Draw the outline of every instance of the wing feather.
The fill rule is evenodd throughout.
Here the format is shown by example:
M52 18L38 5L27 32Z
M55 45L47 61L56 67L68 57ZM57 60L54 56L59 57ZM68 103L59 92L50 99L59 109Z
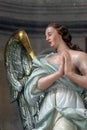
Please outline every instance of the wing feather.
M6 71L8 83L10 87L10 91L11 97L12 98L11 101L15 101L17 99L18 93L19 92L21 92L27 79L31 72L32 68L32 61L31 57L27 52L23 45L19 42L22 42L17 39L13 37L11 37L6 46L5 51L5 61Z
M17 101L18 103L20 114L23 124L23 128L27 130L32 130L34 127L34 125L32 121L32 112L31 114L30 109L25 100L24 96L24 92L23 92L26 81L32 72L32 58L35 56L30 43L28 37L27 33L23 30L16 30L18 31L14 32L8 41L5 48L5 63L6 73L7 77L8 85L10 88L11 102Z

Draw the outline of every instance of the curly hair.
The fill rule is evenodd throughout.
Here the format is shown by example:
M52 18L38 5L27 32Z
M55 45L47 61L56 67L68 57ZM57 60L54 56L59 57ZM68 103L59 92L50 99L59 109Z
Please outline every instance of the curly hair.
M59 34L63 37L62 38L67 45L70 49L82 51L82 50L78 45L74 44L72 44L71 40L72 42L72 37L67 27L64 26L57 23L51 23L45 28L51 27L55 28L57 30L58 34Z

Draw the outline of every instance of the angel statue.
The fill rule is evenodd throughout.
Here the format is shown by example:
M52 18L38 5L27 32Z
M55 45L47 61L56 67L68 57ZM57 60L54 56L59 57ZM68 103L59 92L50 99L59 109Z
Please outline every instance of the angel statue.
M66 27L57 23L51 23L46 27L45 34L47 43L52 47L55 51L50 52L38 55L38 56L35 55L30 43L29 38L27 34L24 30L19 30L14 33L9 39L5 49L5 61L7 77L11 93L11 102L17 101L20 109L21 117L23 124L24 130L87 130L87 54L80 49L81 48L71 42L72 38L71 35Z

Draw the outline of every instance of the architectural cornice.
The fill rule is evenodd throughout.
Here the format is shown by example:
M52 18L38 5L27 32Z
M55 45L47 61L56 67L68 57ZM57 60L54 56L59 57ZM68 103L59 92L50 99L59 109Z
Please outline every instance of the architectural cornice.
M37 34L42 34L45 28L49 22L45 21L35 21L21 20L5 17L0 17L0 33L4 33L7 34L11 33L16 30L22 28L26 30L29 34L35 34L39 35ZM87 21L66 21L68 22L64 21L55 21L58 22L60 24L62 24L68 27L71 32L74 33L80 33L78 34L86 33L87 35ZM52 22L51 20L50 22Z
M48 17L51 19L53 19L54 17L55 20L58 19L57 17L56 19L57 14L60 20L61 22L62 16L62 15L66 15L66 22L68 19L69 21L68 16L72 15L74 20L74 16L77 16L75 17L78 21L79 17L80 14L81 19L85 20L84 19L84 17L87 21L86 14L87 16L87 2L56 2L52 3L52 2L47 3L43 2L44 3L39 2L34 4L34 2L32 3L27 1L27 3L25 2L21 2L22 1L18 2L13 2L10 0L10 2L8 1L0 1L0 16L5 16L3 17L7 16L12 18L23 19L29 20L29 18L35 20L37 18L41 19L39 20L44 20L39 18L41 17L42 15L44 19L49 20L45 18Z
M59 0L59 2L56 0L52 1L48 0L41 0L43 1L35 0L38 2L34 2L34 0L17 0L19 1L13 0L3 0L1 1L0 2L0 33L8 34L20 28L22 28L29 32L31 34L38 34L36 35L43 33L45 27L48 23L53 22L58 22L61 24L68 26L71 32L74 33L79 33L87 34L87 2L83 0L83 2L80 0L73 0L73 2L67 0L67 2L62 1L64 0Z
M68 3L70 2L64 3L65 2L61 3L57 3L56 2L54 3L48 3L50 4L41 3L43 4L39 3L36 4L32 3L34 4L28 3L20 3L22 4L15 2L17 3L10 2L10 4L7 0L6 2L2 1L1 3L0 1L0 10L4 12L9 12L13 11L11 12L24 13L30 13L27 11L33 11L31 12L36 13L36 11L41 14L45 13L49 13L48 14L52 12L59 11L58 13L63 13L67 12L70 13L74 11L78 13L82 12L83 13L87 13L87 3L78 4L74 3Z

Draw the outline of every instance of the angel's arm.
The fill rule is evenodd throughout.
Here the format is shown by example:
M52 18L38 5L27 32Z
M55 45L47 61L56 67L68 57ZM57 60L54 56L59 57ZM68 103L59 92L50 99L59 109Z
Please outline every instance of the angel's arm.
M41 77L38 81L38 88L42 90L46 89L52 85L57 79L58 81L58 77L59 78L63 75L63 71L64 67L63 57L59 57L61 58L61 61L58 71L55 72L55 73L47 75L48 76Z
M79 74L72 70L72 66L71 59L69 53L66 52L64 56L65 58L65 75L73 81L79 85L85 88L87 88L87 54L82 52L81 54L80 52L78 59L77 58L78 63L77 61L77 66L79 70L81 73L82 74Z

